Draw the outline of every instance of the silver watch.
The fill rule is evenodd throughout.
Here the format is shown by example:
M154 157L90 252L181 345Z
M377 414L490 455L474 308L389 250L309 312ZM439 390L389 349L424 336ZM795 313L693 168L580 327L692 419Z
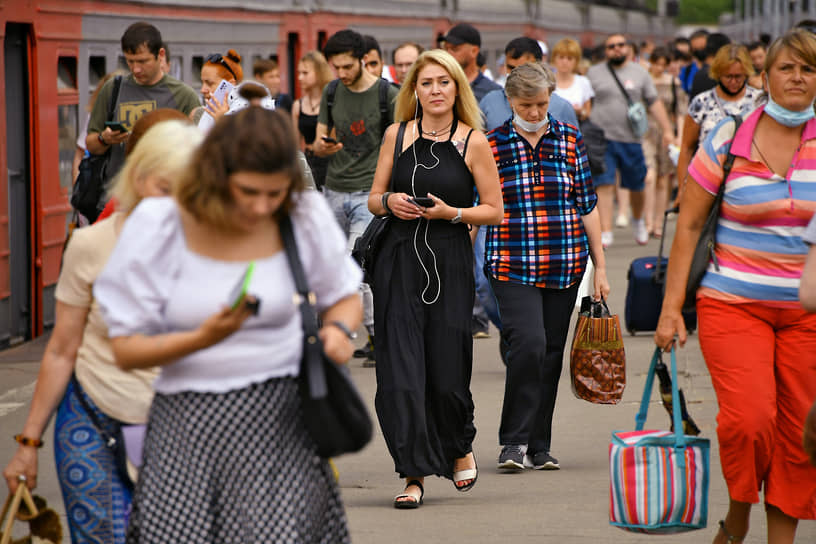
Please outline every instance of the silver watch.
M457 211L457 215L449 221L453 224L457 224L461 222L462 220L462 212L463 214L462 208L458 208Z

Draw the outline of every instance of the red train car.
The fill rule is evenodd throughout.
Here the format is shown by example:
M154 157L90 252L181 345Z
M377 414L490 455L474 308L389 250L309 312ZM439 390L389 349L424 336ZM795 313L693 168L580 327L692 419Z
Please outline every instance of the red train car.
M611 30L625 30L638 37L668 36L673 29L671 22L642 10L610 7L607 2L569 2L565 0L511 1L498 5L494 0L346 0L342 6L330 6L319 0L246 1L241 8L231 1L202 0L0 0L0 28L5 52L0 60L0 134L5 135L5 144L0 146L0 348L40 335L54 323L54 294L70 210L68 202L72 181L71 169L77 134L84 119L89 95L105 72L125 67L119 44L121 33L133 22L146 19L158 27L169 47L173 75L197 88L202 60L210 53L234 48L244 57L244 72L250 74L254 59L278 57L286 89L297 95L293 74L301 54L322 45L328 35L347 27L378 38L387 62L394 47L405 40L429 46L456 21L468 21L482 30L483 51L492 64L510 39L523 34L552 41L564 36L574 36L589 46Z

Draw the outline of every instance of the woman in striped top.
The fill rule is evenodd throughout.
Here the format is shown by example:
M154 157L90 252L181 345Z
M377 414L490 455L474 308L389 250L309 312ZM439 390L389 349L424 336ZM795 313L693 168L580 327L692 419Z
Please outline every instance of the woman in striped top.
M681 312L693 250L724 174L722 165L729 150L736 158L725 183L724 199L720 209L715 253L697 293L700 343L713 383L720 409L717 419L722 470L730 493L729 509L713 542L741 542L747 533L751 504L759 502L759 489L764 487L769 543L793 543L798 519L816 519L816 468L810 465L802 445L803 422L816 393L816 314L805 311L798 300L798 289L807 251L801 235L816 209L816 121L813 108L816 95L816 37L808 32L793 29L770 47L762 76L769 103L749 114L737 130L732 119L725 120L712 130L688 167L691 181L684 192L667 274L667 289L655 338L657 345L669 350L676 334L681 347L687 340Z

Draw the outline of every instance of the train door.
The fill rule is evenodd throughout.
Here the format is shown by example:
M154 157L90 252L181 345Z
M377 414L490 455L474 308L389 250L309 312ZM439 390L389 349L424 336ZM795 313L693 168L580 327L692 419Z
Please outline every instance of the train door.
M31 332L32 297L31 214L32 210L29 101L30 93L29 57L30 51L30 25L7 23L4 36L6 139L8 193L9 278L10 297L0 302L0 344L11 345L30 338Z

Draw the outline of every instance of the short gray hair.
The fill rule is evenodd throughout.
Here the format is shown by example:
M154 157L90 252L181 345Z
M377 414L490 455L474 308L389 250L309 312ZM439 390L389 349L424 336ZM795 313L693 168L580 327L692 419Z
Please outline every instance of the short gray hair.
M546 89L551 95L556 87L555 77L551 70L542 63L536 62L531 63L527 63L517 66L508 76L505 85L505 92L508 98L530 98L535 96Z

